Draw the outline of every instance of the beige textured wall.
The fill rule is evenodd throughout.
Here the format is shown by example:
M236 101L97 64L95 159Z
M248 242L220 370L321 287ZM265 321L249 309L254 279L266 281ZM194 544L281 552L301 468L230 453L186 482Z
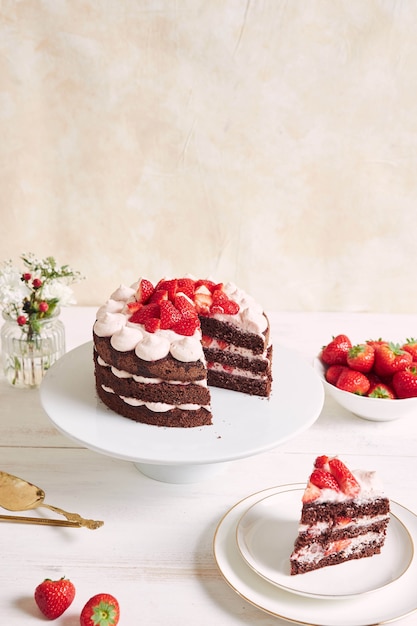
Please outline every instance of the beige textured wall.
M51 254L81 270L88 278L75 289L79 304L100 304L120 282L131 283L141 274L150 278L187 273L233 280L257 296L268 309L417 312L415 240L417 224L417 2L410 0L101 0L3 0L0 4L0 163L1 259L18 259L20 252L32 251L40 256Z

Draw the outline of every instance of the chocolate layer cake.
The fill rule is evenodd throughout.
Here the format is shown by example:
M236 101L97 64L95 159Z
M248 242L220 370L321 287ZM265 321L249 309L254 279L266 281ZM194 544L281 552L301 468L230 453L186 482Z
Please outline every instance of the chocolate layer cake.
M162 280L154 287L147 279L141 279L131 287L120 286L98 311L93 333L96 386L98 396L111 409L129 419L160 426L193 427L211 424L210 394L207 384L207 372L209 384L256 395L269 396L272 382L271 370L272 348L269 344L269 322L254 300L231 284L226 285L187 277L182 279Z
M292 575L299 574L351 560L364 558L380 553L385 540L390 508L389 502L378 483L374 472L359 470L351 471L339 459L321 456L316 459L314 469L310 477L302 499L302 509L299 530L290 559Z

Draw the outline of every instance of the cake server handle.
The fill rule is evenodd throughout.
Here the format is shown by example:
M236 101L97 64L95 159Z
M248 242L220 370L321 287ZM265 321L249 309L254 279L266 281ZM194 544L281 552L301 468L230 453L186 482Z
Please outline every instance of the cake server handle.
M45 525L66 527L81 528L82 526L79 522L66 520L62 520L43 518L31 517L8 515L0 515L0 521L5 521L15 523L34 524L41 525Z

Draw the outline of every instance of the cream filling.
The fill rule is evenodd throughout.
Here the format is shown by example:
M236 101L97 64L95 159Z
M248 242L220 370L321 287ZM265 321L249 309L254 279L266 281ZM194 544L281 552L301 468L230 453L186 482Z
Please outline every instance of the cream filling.
M352 527L358 528L365 528L375 523L376 523L390 519L388 514L382 514L377 516L365 516L361 518L353 518L350 522L344 523L343 522L332 525L326 522L318 522L314 525L302 524L299 525L299 533L304 533L308 532L308 534L316 537L325 532L330 528L334 531L341 529L348 529Z
M128 379L132 378L135 382L147 384L159 384L163 382L169 384L186 386L192 384L198 385L203 387L207 387L207 380L205 379L193 381L164 380L160 378L150 378L142 376L132 374L126 371L117 369L113 366L111 366L107 363L99 356L98 361L99 365L106 367L110 367L113 374L117 377L121 379Z
M365 547L373 543L382 544L384 537L378 533L371 532L349 539L345 539L339 540L322 545L318 543L313 543L300 549L291 556L299 562L310 563L316 562L329 555L336 552L344 552L347 557L356 552L361 546Z
M267 380L267 374L260 374L254 373L248 370L241 369L236 367L232 367L228 365L224 365L219 363L207 362L207 368L211 371L226 373L233 376L237 376L250 379L257 380Z
M209 338L211 339L210 344L203 347L206 349L220 350L225 353L229 353L234 355L238 355L249 359L256 358L263 359L261 358L266 358L267 351L265 350L262 354L254 355L252 350L232 344L227 344L225 347L224 343L213 338Z
M151 411L160 413L161 412L166 412L176 408L187 411L197 410L201 408L205 408L206 410L210 411L210 407L208 405L190 404L185 404L173 405L165 403L151 402L146 402L139 399L130 397L122 396L117 396L127 404L134 407L145 406ZM113 389L107 386L102 385L103 390L109 393L115 393Z

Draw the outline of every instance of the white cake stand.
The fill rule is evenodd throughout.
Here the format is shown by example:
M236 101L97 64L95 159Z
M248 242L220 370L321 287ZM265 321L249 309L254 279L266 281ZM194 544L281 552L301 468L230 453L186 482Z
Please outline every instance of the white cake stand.
M109 409L98 399L95 390L93 363L93 344L89 342L69 352L53 365L43 380L40 391L42 405L56 428L69 438L99 453L133 462L142 473L156 480L173 483L197 482L215 474L228 462L267 451L292 438L313 424L322 410L324 399L323 385L311 366L296 353L281 346L274 346L273 389L270 399L256 397L211 387L213 420L213 425L194 428L165 428L138 423L120 416ZM302 383L303 394L299 392Z

